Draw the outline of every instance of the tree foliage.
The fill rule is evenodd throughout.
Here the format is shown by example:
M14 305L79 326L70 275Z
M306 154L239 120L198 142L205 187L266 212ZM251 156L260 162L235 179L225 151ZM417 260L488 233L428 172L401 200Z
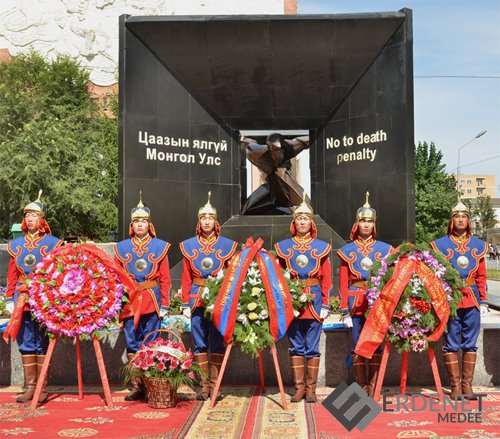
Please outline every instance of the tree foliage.
M442 163L443 154L436 147L433 143L420 142L416 148L415 161L416 216L416 239L417 243L429 242L445 234L450 214L451 209L457 202L458 193L456 189L456 181L454 177L445 173L445 164Z
M103 106L88 90L89 74L76 62L65 55L49 62L35 52L24 55L20 55L0 64L0 200L0 236L9 237L11 224L22 221L22 207L36 198L39 189L43 189L42 201L48 208L48 220L54 235L62 237L70 235L86 236L95 239L106 240L108 232L117 228L117 195L118 159L117 119L105 114ZM116 103L116 95L111 100Z
M486 239L486 232L487 230L495 227L496 223L496 217L495 212L492 206L490 195L485 197L478 197L474 206L472 209L472 215L476 223L476 234L483 239Z

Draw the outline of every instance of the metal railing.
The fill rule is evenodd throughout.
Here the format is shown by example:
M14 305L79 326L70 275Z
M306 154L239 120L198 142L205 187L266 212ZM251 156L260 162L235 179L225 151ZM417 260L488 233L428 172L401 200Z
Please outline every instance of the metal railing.
M486 260L486 265L487 269L500 270L500 260L498 257L494 259L487 256L485 260Z

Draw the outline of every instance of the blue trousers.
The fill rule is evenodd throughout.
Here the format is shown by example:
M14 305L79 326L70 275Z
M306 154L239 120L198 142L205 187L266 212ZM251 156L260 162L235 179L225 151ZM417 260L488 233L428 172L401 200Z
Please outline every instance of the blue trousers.
M312 358L320 356L319 348L319 344L322 328L322 323L314 319L294 319L288 328L287 335L292 346L289 350L290 355L295 356L303 356L307 358Z
M191 330L194 346L193 354L206 353L209 349L213 353L223 354L225 351L224 339L211 320L204 317L204 313L205 309L198 307L191 313Z
M359 339L361 332L366 321L365 315L353 315L352 318L353 326L351 329L352 344L350 353L354 355L354 351ZM382 349L380 345L375 352L378 354L382 353Z
M22 355L36 354L40 355L44 355L48 349L49 339L45 332L45 328L40 326L37 320L32 320L31 313L28 311L24 311L22 315L22 321L16 340L19 346L19 350Z
M134 328L134 316L123 319L123 322L125 339L128 353L134 353L139 350L145 337L151 332L160 329L161 325L161 321L156 312L141 315L139 321L137 329ZM159 334L155 333L148 338L147 342L155 340Z
M445 345L442 350L445 352L457 352L460 348L464 351L477 352L477 347L476 343L480 332L480 311L475 307L471 307L469 308L458 308L456 317L452 320L449 320L447 327L448 331L445 335Z

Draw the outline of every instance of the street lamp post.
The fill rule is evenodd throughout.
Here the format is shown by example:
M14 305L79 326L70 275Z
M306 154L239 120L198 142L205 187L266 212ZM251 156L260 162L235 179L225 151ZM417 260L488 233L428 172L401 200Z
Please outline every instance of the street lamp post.
M459 198L459 200L461 195L459 178L460 170L460 154L461 150L472 142L476 139L484 135L487 131L488 130L483 130L480 132L474 137L466 143L458 148L458 154L457 175L457 189Z

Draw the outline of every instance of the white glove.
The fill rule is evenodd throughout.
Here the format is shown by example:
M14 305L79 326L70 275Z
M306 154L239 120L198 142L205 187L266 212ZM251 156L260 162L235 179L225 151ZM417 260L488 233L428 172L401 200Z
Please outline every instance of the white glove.
M5 304L5 308L8 313L11 314L13 313L14 307L15 305L13 301L10 301Z
M485 317L489 311L489 309L488 305L482 304L480 306L480 315L481 317Z
M182 314L187 318L191 318L191 312L190 308L185 308L182 310Z
M324 319L328 318L329 314L329 310L325 309L321 309L320 314L320 318L324 320Z
M353 324L352 317L348 314L342 316L342 321L345 328L352 328L353 326Z
M160 309L160 313L159 318L163 320L164 318L168 316L169 312L169 310L167 309Z

